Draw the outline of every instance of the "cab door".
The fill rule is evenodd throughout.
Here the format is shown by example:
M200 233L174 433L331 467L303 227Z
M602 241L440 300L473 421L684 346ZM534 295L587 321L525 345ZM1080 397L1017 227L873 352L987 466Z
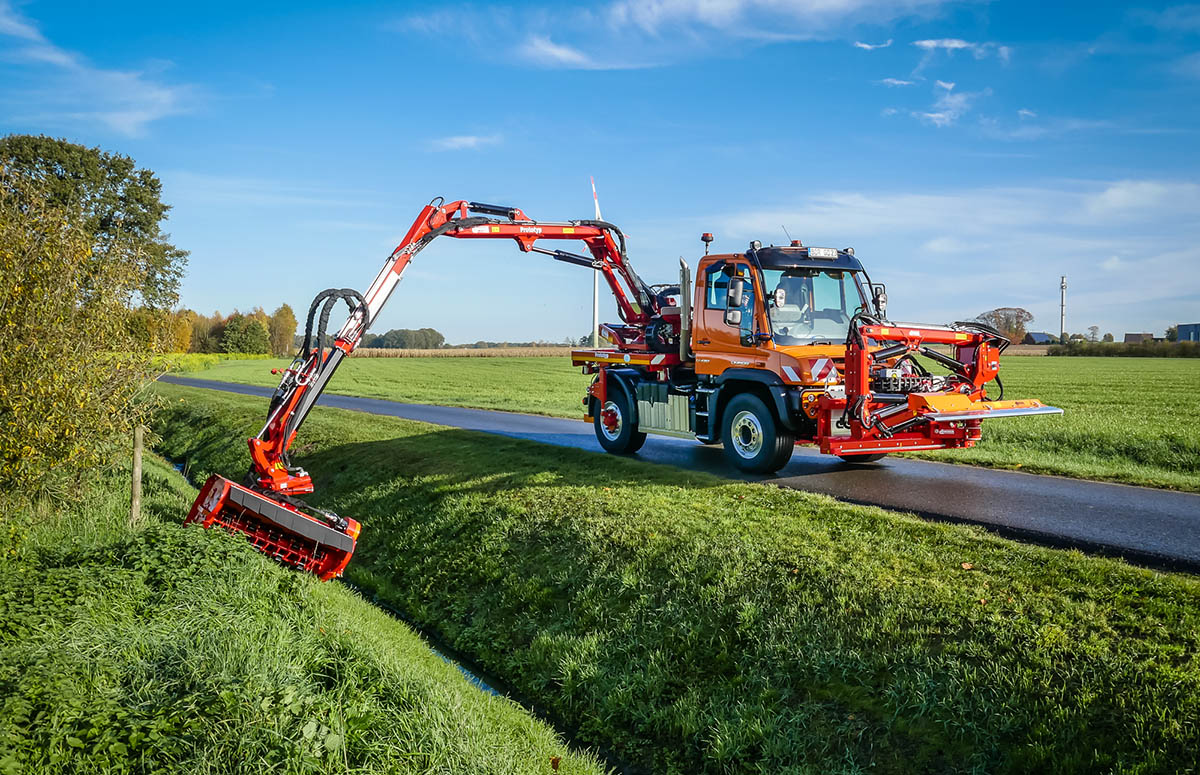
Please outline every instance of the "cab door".
M697 374L719 375L729 368L765 368L767 353L761 348L742 344L744 336L751 338L762 329L758 317L760 291L754 274L746 260L731 260L716 263L705 270L702 282L698 289L694 315L700 322L694 334L694 348ZM741 313L741 325L731 325L724 320L729 306L729 283L732 277L742 278L744 285L742 304L737 308Z

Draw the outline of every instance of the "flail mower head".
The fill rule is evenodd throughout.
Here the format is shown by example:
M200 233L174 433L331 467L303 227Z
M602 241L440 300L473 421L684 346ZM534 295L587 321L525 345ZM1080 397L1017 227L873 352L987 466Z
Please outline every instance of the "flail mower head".
M184 523L198 523L207 529L216 526L246 535L256 549L283 564L328 580L340 576L352 556L360 530L359 522L325 512L317 512L317 516L305 513L301 508L316 511L297 501L268 495L214 474L205 482Z

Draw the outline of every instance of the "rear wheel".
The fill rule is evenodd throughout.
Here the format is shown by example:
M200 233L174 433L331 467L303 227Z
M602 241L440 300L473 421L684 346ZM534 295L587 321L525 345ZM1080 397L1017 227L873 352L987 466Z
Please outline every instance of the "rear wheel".
M848 463L857 464L874 463L886 457L888 453L871 453L869 454L850 454L838 455L842 460Z
M794 434L780 424L764 402L756 396L748 393L734 397L724 411L724 428L723 441L726 455L738 469L752 473L772 473L782 468L790 459L795 443Z
M606 451L617 454L632 454L642 447L646 439L646 433L638 431L632 420L632 413L625 396L619 388L607 398L602 406L594 414L593 422L596 436L600 444Z

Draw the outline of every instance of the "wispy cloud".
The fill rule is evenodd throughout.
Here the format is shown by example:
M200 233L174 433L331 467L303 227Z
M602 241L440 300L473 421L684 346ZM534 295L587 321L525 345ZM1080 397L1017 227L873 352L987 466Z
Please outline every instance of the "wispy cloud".
M877 83L891 87L895 87L910 86L914 84L914 81L888 77L877 81Z
M1020 108L1017 112L1019 118L1024 119L1031 119L1037 117L1037 113L1032 110L1024 108Z
M438 151L469 150L499 144L502 140L501 135L458 135L436 139L429 144L432 149Z
M1074 292L1067 324L1077 331L1094 322L1109 330L1162 330L1190 313L1200 296L1200 281L1179 269L1200 265L1200 221L1186 217L1200 210L1200 185L1165 179L1085 182L1008 188L961 188L933 191L910 190L893 192L843 190L815 193L782 207L748 205L743 211L703 219L726 238L742 241L777 232L781 222L808 244L853 244L859 256L870 263L873 279L887 282L892 308L899 317L933 322L955 320L1001 304L1026 307L1040 320L1057 322L1058 275L1069 274ZM961 271L965 259L973 266L973 292L962 294ZM1114 286L1111 271L1122 271L1120 284Z
M969 112L976 100L981 97L990 96L992 92L990 88L975 92L958 92L954 91L955 84L937 80L936 87L939 91L932 107L927 111L914 111L911 115L938 128L944 128L952 125Z
M1010 60L1012 51L1010 47L991 42L978 43L955 38L947 38L945 39L927 39L914 41L912 45L926 52L927 57L938 51L944 51L950 53L961 51L969 52L977 59L982 59L994 55L1006 63Z
M32 88L8 95L8 100L21 114L8 116L16 120L54 125L101 124L120 134L134 136L143 134L149 124L163 118L188 112L195 98L195 90L190 86L168 84L144 71L103 69L93 66L77 53L59 47L46 38L33 22L20 16L6 0L0 0L0 36L16 40L6 57L7 61L30 71Z
M580 51L569 46L554 43L550 38L534 35L517 50L526 59L535 63L543 65L554 65L572 68L590 69L595 67L594 61Z
M451 11L433 11L404 17L395 27L405 32L468 40L478 47L531 65L569 69L621 69L651 67L703 56L707 52L728 52L721 44L735 42L753 45L775 42L843 39L854 40L851 33L865 25L886 25L898 19L931 15L954 0L687 0L611 0L584 6L563 4L546 9L520 10L468 4ZM873 50L893 45L890 39L883 43L854 42L860 49Z

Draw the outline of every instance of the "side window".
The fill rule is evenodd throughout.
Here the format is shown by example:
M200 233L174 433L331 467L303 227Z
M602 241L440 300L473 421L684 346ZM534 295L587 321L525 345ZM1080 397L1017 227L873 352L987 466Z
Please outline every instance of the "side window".
M722 271L723 267L719 266L709 269L706 275L706 309L725 309L727 303L728 283L728 277Z
M724 310L727 305L728 283L730 277L723 272L723 267L718 266L708 270L706 274L706 308ZM746 265L742 264L734 264L734 270L739 277L748 278L749 277ZM746 287L748 292L752 290L751 286L748 281Z

